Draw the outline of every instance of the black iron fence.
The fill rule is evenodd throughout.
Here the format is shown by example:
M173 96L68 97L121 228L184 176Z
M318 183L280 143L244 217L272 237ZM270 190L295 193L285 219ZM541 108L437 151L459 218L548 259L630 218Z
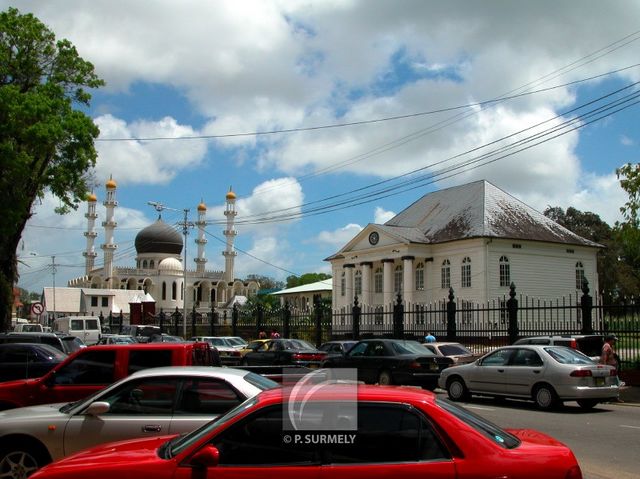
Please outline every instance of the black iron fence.
M187 335L232 335L254 340L263 331L268 336L275 330L283 337L303 339L317 345L332 339L356 339L380 337L422 340L427 333L432 333L439 340L458 341L468 346L478 353L484 353L496 347L510 344L520 337L546 335L596 334L615 333L619 339L616 346L623 369L640 369L640 301L632 300L614 302L601 297L592 298L585 283L582 295L546 300L517 295L513 284L508 297L481 304L458 299L451 288L447 298L431 304L414 304L405 302L399 295L393 304L385 306L359 305L357 296L351 306L333 310L318 306L311 310L301 310L286 304L280 309L266 310L260 307L250 308L235 307L229 312L200 315L194 311L187 316ZM181 335L183 331L182 314L176 312L163 319L156 315L155 322L166 332Z

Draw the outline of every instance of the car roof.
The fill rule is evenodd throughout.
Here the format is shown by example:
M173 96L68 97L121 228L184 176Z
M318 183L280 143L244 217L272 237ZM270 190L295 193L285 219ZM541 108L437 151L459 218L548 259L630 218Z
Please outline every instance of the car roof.
M166 367L147 368L136 372L128 376L133 378L175 375L188 375L208 377L214 376L220 378L233 376L234 377L243 377L250 372L246 370L237 369L226 367L198 366L164 366Z

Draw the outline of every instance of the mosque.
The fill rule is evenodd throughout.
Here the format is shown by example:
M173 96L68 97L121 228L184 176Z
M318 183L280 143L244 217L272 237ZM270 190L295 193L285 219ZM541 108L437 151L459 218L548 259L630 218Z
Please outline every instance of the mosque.
M183 235L172 226L164 222L160 215L154 223L139 231L135 239L135 267L122 267L114 265L114 255L118 247L114 239L117 224L115 220L118 203L116 198L117 184L111 177L106 183L106 198L103 204L106 210L105 219L102 223L105 241L100 247L103 253L103 267L96 267L97 252L95 247L97 214L96 210L97 198L92 192L87 198L88 210L85 215L87 219L86 242L84 275L68 282L69 288L81 288L85 291L104 290L105 298L109 298L109 310L117 314L112 300L114 290L138 291L141 297L155 302L155 310L173 311L185 308L184 294L187 300L186 308L190 310L195 306L197 312L205 314L214 310L220 311L231 307L236 302L244 302L247 298L257 294L260 285L255 281L243 281L234 277L234 263L237 253L234 249L234 240L237 234L234 223L237 212L235 208L236 194L230 189L226 196L226 205L225 209L226 227L223 233L226 239L226 247L222 253L225 259L225 271L206 270L205 246L207 242L205 235L207 206L201 202L197 207L197 220L193 223L197 231L195 268L189 269L183 262Z

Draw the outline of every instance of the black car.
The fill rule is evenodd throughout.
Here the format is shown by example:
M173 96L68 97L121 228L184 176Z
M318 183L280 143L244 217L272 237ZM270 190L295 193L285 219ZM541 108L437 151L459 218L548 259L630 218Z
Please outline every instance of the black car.
M0 345L0 381L7 381L39 377L45 374L59 363L63 361L68 355L55 348L46 344L32 343L6 343Z
M303 366L311 368L317 368L327 356L326 352L318 350L313 346L305 341L297 339L285 339L281 338L268 340L266 348L259 350L249 352L244 356L242 364L251 366L266 365L292 365Z
M48 345L53 347L66 354L70 354L74 345L64 341L70 337L72 342L74 337L66 334L60 335L52 333L36 332L8 332L10 333L0 334L0 344L11 343L34 343Z
M355 340L336 340L323 343L318 349L326 352L330 355L342 355L349 351L350 348L358 342Z
M357 342L345 355L328 357L323 363L323 367L330 368L355 368L358 372L358 380L368 383L378 383L382 385L396 384L407 385L416 385L432 390L436 388L438 379L442 370L454 363L451 358L437 356L424 348L421 344L416 341L389 339L368 339Z

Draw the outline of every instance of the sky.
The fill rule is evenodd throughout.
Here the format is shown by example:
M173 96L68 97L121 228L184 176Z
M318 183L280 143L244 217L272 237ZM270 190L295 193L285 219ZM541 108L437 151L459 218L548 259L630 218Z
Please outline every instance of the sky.
M620 165L639 162L640 125L635 82L639 82L640 1L540 0L533 2L450 0L446 2L419 0L96 0L0 1L2 11L11 6L34 14L57 35L73 42L82 58L91 62L107 86L92 92L91 107L84 110L100 128L97 164L92 172L100 222L104 220L105 182L112 176L117 183L116 265L135 266L134 235L158 218L149 201L163 203L162 220L177 227L187 208L190 221L196 221L196 207L202 200L207 206L207 270L224 269L224 196L231 187L237 196L236 278L255 273L283 281L288 275L331 271L325 260L368 224L385 222L428 192L484 178L541 212L550 205L594 212L611 225L621 219L619 209L627 199L614 172ZM58 201L49 195L35 206L18 250L21 288L40 293L45 286L65 286L69 279L83 275L87 204L65 217L54 214ZM187 239L188 268L194 268L196 230L190 229ZM103 229L97 226L97 266L102 266Z

